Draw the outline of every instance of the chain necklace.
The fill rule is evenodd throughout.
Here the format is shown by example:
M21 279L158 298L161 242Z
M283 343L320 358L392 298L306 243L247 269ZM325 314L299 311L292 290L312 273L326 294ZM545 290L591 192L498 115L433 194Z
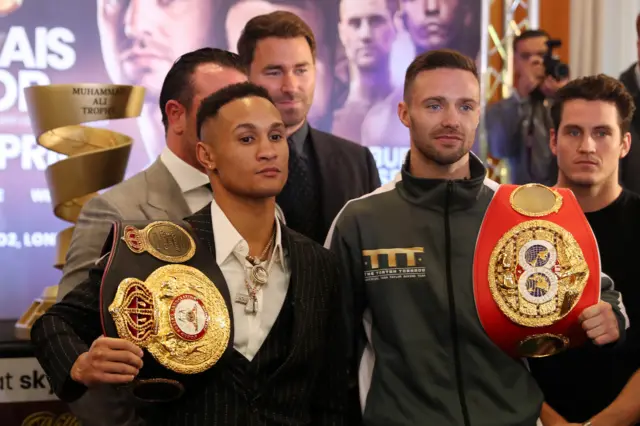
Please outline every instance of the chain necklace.
M245 313L249 314L253 314L257 313L258 307L257 294L261 287L267 284L272 264L273 256L275 248L269 257L267 268L263 266L270 249L275 246L276 232L275 226L274 230L270 239L259 257L247 255L246 260L251 264L250 268L245 267L245 285L247 294L241 293L237 295L235 302L245 305Z

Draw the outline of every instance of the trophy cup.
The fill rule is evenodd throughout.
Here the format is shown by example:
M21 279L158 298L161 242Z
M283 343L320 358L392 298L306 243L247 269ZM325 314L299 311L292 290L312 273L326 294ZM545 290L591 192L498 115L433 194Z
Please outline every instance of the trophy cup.
M32 127L38 144L48 149L67 156L67 158L49 166L45 173L55 216L70 223L76 223L82 207L88 200L97 195L97 191L113 186L123 180L131 148L132 138L111 130L86 126L82 123L137 117L141 114L144 99L145 89L139 86L81 83L27 87L24 91ZM45 288L40 298L35 300L14 326L17 339L29 340L31 325L56 302L58 286L50 286ZM55 268L62 269L74 228L71 226L57 235Z

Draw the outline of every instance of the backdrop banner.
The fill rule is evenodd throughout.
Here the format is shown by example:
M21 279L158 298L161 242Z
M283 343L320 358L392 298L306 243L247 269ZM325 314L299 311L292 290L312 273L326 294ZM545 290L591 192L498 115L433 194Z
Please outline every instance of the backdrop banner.
M127 177L141 171L157 158L164 146L164 134L158 100L163 79L175 59L184 53L207 45L234 51L244 24L254 16L277 10L288 10L302 17L312 28L317 38L316 89L313 106L308 118L311 125L369 147L377 163L383 183L391 180L399 170L409 145L409 132L397 118L397 105L402 99L402 87L406 68L416 54L435 48L454 48L476 59L479 55L481 35L481 0L247 0L58 0L54 1L2 0L0 6L0 272L0 318L18 318L45 287L58 284L62 272L53 268L57 233L69 225L53 215L44 169L65 157L36 144L25 102L24 88L34 85L82 83L120 84L145 87L145 100L140 117L107 122L94 122L87 125L109 129L130 136L134 139L126 172Z

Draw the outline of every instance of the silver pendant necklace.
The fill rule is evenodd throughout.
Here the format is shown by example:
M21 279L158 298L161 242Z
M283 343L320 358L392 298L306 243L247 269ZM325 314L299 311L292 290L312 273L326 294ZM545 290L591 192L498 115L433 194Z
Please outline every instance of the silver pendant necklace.
M246 275L245 282L247 293L239 293L234 301L245 306L245 313L250 314L256 314L258 310L257 294L261 287L267 284L272 263L273 251L269 257L268 268L264 268L262 259L265 258L271 247L275 245L276 231L275 226L271 239L265 247L259 258L247 255L246 260L251 264L250 268L245 268ZM250 269L247 275L246 269Z

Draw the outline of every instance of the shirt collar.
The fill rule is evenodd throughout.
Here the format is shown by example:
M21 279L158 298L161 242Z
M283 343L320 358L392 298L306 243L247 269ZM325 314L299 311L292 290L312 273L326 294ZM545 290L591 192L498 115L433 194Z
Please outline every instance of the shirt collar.
M202 186L208 184L210 181L207 175L194 168L185 162L169 149L166 146L160 156L162 163L166 166L170 173L176 181L182 192L184 193Z
M308 122L307 123L306 119L302 126L292 134L289 137L293 143L298 153L298 154L302 154L304 149L304 145L308 136L310 130Z
M245 240L234 227L227 217L214 200L211 203L212 226L214 231L214 241L216 253L216 262L220 265L226 261L228 257L232 255L236 251L248 254L248 246ZM277 213L275 213L276 221L275 257L274 261L284 265L284 254L282 246L282 234L280 222L277 218Z

